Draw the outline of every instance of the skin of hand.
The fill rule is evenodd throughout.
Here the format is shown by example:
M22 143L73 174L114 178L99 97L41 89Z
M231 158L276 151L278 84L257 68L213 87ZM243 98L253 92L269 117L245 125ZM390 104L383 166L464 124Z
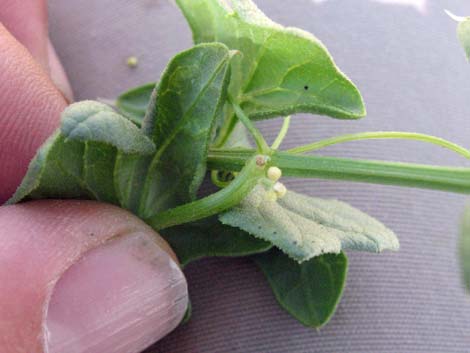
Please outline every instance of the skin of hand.
M7 353L61 353L68 352L107 353L140 352L175 328L182 319L188 303L187 284L173 252L161 237L139 219L125 211L113 206L90 201L45 200L0 207L0 351ZM73 97L63 70L47 35L47 6L44 0L2 0L0 8L0 174L0 199L2 203L11 196L25 174L28 164L41 144L58 126L61 111Z

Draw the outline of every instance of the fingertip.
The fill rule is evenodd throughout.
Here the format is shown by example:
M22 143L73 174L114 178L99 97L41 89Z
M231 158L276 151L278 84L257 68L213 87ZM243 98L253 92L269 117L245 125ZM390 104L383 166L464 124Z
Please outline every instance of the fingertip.
M25 46L37 62L41 64L47 73L49 69L48 62L48 47L47 49L48 31L47 4L45 0L2 0L0 8L0 21L6 28L21 44Z
M0 293L0 316L10 324L6 327L0 326L0 346L7 351L41 351L45 345L48 352L108 352L139 352L177 326L183 315L187 305L187 287L185 278L176 262L161 244L166 244L153 230L136 217L117 207L90 201L38 201L0 208L0 277L4 284Z
M66 101L54 85L46 73L25 48L0 23L0 93L0 123L2 127L0 131L0 160L2 164L0 171L0 182L3 186L0 190L0 202L3 202L12 195L26 172L29 163L42 143L49 137L59 124L60 114L66 105Z

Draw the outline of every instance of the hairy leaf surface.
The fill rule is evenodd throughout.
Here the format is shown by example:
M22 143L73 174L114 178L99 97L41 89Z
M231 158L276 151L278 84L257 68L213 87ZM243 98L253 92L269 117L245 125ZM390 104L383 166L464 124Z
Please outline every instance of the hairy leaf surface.
M387 228L381 223L368 215L340 201L314 198L288 191L284 198L277 201L272 201L267 197L267 193L262 186L258 185L248 197L239 205L219 217L222 223L240 228L256 236L271 242L288 255L297 261L302 262L324 253L338 253L344 249L375 252L379 252L386 249L397 250L399 246L398 240L392 231Z
M348 263L347 258L343 253L322 255L300 264L289 258L277 249L272 249L271 251L255 256L254 260L265 275L279 304L287 311L303 324L309 327L320 327L327 323L334 313L342 295L347 273Z
M153 142L128 120L116 113L107 105L92 101L84 101L70 105L63 111L61 118L61 127L38 151L35 157L30 164L28 171L20 186L8 203L15 203L25 199L60 198L85 198L118 204L118 199L113 184L115 160L118 149L134 156L150 155L155 149Z
M338 118L358 118L365 115L365 109L359 92L352 82L337 68L327 50L319 40L309 33L296 28L285 28L267 18L251 0L232 0L233 10L222 1L216 0L177 0L192 29L194 42L222 42L231 49L238 50L243 54L234 58L232 66L232 76L229 90L231 95L252 119L261 119L287 115L298 112L308 112L327 115Z
M167 68L158 86L154 101L150 102L147 117L143 124L143 130L154 140L157 150L150 163L144 180L142 197L140 203L139 214L146 217L162 211L194 200L198 189L205 174L208 145L211 139L214 123L221 111L221 107L225 100L228 83L231 54L225 45L217 43L199 45L174 57Z
M112 108L105 104L93 101L83 101L69 105L62 114L61 132L66 138L83 141L88 141L103 142L113 146L123 152L131 154L140 154L147 155L155 152L155 146L151 140L146 136L132 123L127 119L113 111Z

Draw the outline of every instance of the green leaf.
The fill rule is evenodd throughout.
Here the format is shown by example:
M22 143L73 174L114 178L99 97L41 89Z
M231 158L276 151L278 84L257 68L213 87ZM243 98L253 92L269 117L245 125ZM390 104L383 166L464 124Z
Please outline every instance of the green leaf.
M115 190L113 180L114 176L113 174L117 152L115 147L99 142L87 142L85 145L84 158L84 182L90 189L94 191L94 198L99 201L105 202L118 205L119 203Z
M302 112L323 114L338 118L358 118L365 115L365 109L360 93L354 85L336 66L327 50L321 42L311 34L296 28L285 28L271 21L249 0L232 0L233 9L228 8L222 0L176 0L192 29L194 41L198 43L205 42L222 42L231 49L238 50L243 54L235 57L232 66L232 76L229 90L231 95L251 119L262 119Z
M459 254L460 252L460 260L462 271L462 275L466 288L470 293L470 205L467 205L464 211L462 218L460 237Z
M85 101L73 104L66 108L62 114L61 127L39 150L30 164L28 171L20 186L8 203L15 203L25 199L60 198L87 198L115 204L119 204L113 180L117 150L123 151L135 157L153 153L155 149L153 142L139 130L136 126L104 104L92 101Z
M221 224L216 217L212 217L185 225L168 228L160 231L160 233L168 242L176 254L182 266L186 266L189 262L197 260L201 258L212 256L228 256L233 257L250 255L265 252L273 246L268 242L255 238L242 230Z
M469 59L470 61L470 18L467 18L463 21L459 22L457 29L458 38L464 50L468 61Z
M193 201L205 174L208 145L212 136L214 123L221 111L221 105L225 102L229 76L229 67L231 54L225 45L218 43L201 44L174 57L168 66L158 86L155 98L150 104L147 117L143 124L143 130L154 140L157 150L150 163L144 180L138 213L144 217Z
M91 101L83 101L69 105L62 114L61 132L66 138L83 141L88 141L103 142L113 146L125 153L147 155L155 152L155 146L151 140L146 136L132 123L127 119L116 113L108 106L102 103Z
M7 202L7 204L13 204L26 199L63 198L88 198L92 197L92 193L86 186L83 180L83 157L85 145L82 142L71 140L66 141L65 137L57 132L48 139L40 149L30 164L26 175L15 193Z
M188 299L188 304L183 318L181 321L180 325L184 325L189 322L190 319L192 315L192 304L190 299Z
M334 200L324 200L306 196L290 191L282 198L277 201L272 200L263 186L258 185L240 204L219 217L222 223L242 229L262 239L269 241L298 262L302 262L325 253L337 253L345 249L374 252L379 252L386 249L397 250L399 246L398 240L392 231L378 221L364 213L342 202Z
M155 89L156 83L149 83L144 85L133 88L120 95L116 100L115 105L119 112L128 118L137 125L141 126L143 120L153 91Z
M290 259L278 250L274 249L269 252L255 256L254 260L265 275L279 304L293 316L303 324L309 327L321 327L327 323L334 313L342 295L347 273L348 264L347 257L342 253L336 255L332 254L322 255L301 264Z
M284 152L275 152L271 157L270 164L281 168L284 176L288 177L315 178L350 181L431 189L467 194L470 194L470 168L433 166L418 164L341 158L312 155L295 155ZM253 154L255 150L247 149L230 150L218 149L212 149L208 156L208 168L218 170L239 171Z

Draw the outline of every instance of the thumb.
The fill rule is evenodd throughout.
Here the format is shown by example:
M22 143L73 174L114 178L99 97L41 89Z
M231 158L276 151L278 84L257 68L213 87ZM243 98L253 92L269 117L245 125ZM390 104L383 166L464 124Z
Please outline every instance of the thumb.
M0 346L4 352L95 353L140 352L175 328L183 317L188 301L186 281L170 248L153 230L134 216L119 208L90 201L48 201L32 202L0 208L0 276L2 289L0 293Z

